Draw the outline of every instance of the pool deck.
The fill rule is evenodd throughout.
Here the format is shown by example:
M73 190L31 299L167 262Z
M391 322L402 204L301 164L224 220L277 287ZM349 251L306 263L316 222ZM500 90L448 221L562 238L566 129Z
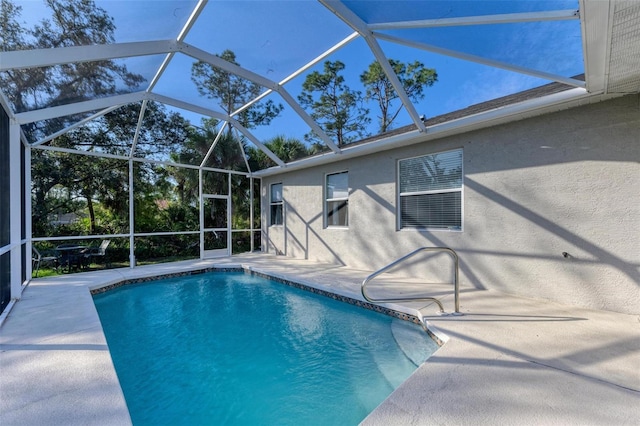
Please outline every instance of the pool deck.
M483 290L462 288L460 296L461 316L439 316L433 304L412 302L395 308L414 315L419 310L425 317L430 328L447 341L440 349L363 421L363 425L424 425L428 424L475 425L494 424L543 425L640 425L640 316L592 310ZM234 264L361 300L360 283L370 272L276 256L253 254L218 259L190 261L125 269L116 269L36 279L31 282L0 327L0 425L128 425L131 421L89 290L124 280ZM453 311L453 295L443 296L446 311ZM410 292L414 281L398 280ZM450 292L435 287L439 297Z

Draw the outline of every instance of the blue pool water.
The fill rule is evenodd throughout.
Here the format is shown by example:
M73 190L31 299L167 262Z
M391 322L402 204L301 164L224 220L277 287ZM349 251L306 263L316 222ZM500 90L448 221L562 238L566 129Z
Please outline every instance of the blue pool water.
M96 305L134 425L355 425L362 420L424 361L438 348L422 329L417 325L263 278L240 272L215 272L124 286L93 297Z

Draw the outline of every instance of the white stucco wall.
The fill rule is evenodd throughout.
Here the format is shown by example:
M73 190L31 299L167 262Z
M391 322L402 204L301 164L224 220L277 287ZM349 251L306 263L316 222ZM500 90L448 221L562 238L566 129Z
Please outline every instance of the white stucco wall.
M263 180L263 206L269 206L268 191L270 183L283 182L285 203L285 225L278 227L265 227L264 237L267 250L293 257L338 263L356 268L374 270L420 246L447 246L457 251L460 257L460 285L500 290L509 293L547 299L592 308L639 314L640 304L640 96L634 95L538 117L325 165L268 177ZM463 232L396 230L396 179L398 159L438 152L462 147L464 152ZM323 229L323 185L325 173L349 171L349 229ZM448 279L448 274L419 270L431 279ZM448 272L447 255L439 255ZM268 224L268 207L263 213L263 223Z

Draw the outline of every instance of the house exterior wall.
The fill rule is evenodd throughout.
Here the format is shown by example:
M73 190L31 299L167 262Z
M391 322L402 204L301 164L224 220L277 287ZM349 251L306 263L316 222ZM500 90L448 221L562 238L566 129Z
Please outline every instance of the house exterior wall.
M415 249L424 246L445 246L456 250L460 258L460 286L489 289L587 307L634 314L640 314L640 96L633 95L524 120L315 167L267 177L263 181L263 206L269 206L268 191L270 183L282 182L285 207L284 226L265 226L263 246L270 252L297 258L336 263L358 269L374 270ZM463 148L463 231L431 231L397 230L397 164L400 159L456 149ZM349 171L349 229L324 228L323 223L323 186L326 173ZM445 254L416 256L405 272L422 274L428 280L450 279L450 261ZM419 262L429 256L443 256L431 262ZM263 224L268 224L268 209L263 209Z

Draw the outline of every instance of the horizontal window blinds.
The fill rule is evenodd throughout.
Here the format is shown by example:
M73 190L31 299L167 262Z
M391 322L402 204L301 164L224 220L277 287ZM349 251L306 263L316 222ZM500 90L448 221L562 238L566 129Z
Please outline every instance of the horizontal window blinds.
M455 150L436 154L402 160L400 162L400 193L406 193L433 191L458 188L462 187L462 150Z
M433 229L462 230L462 149L401 160L399 164L400 228Z
M427 228L450 229L461 229L461 192L450 192L448 193L442 193L418 195L401 197L401 219L403 228Z

